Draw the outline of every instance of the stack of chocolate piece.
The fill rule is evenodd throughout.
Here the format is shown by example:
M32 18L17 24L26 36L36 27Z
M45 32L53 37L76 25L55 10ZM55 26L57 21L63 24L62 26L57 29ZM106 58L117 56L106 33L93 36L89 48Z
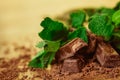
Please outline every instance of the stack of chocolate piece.
M99 39L101 38L96 37L94 34L90 33L88 33L88 41L89 39L88 43L84 42L82 39L78 38L76 38L72 40L60 48L56 54L56 59L58 62L62 62L63 66L62 64L62 70L60 71L65 72L73 73L80 72L81 70L87 63L88 58L93 58L93 55L96 59L97 57L97 60L100 64L101 66L106 67L116 67L120 66L120 57L118 53L113 49L111 45L107 43L102 40Z

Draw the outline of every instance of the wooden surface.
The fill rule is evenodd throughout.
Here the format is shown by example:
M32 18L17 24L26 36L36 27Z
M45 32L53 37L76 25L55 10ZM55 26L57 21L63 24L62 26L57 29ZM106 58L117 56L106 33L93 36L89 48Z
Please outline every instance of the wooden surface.
M120 0L2 0L0 3L0 42L4 41L8 41L19 40L24 37L26 36L29 37L34 40L33 37L37 38L39 39L37 34L41 29L40 25L39 25L41 20L42 20L44 16L47 16L54 17L72 9L78 8L95 7L103 7L101 6L111 7L115 6L115 4Z

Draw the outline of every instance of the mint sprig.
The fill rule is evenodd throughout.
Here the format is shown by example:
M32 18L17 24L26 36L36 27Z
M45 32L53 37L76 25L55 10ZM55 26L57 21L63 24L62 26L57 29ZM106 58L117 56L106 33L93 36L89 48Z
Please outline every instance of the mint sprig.
M120 25L120 10L118 10L113 14L112 19L112 20L115 24L116 25Z
M83 41L88 42L87 33L87 31L85 27L81 26L79 28L74 31L69 33L68 38L68 40L71 40L78 37L79 39L80 37Z
M39 37L42 38L43 41L39 42L36 46L36 47L41 48L43 48L43 50L39 51L33 59L29 62L29 66L39 68L45 68L49 66L47 65L50 65L54 59L57 51L58 51L60 47L64 45L70 41L75 38L80 38L84 40L84 41L88 43L87 30L84 26L83 23L87 21L84 20L86 19L86 14L91 16L88 16L89 20L86 22L90 25L88 25L90 31L98 36L101 36L105 38L103 39L113 45L115 49L120 51L120 2L119 2L116 7L112 9L108 8L92 9L85 11L85 12L80 10L70 13L70 20L67 21L71 21L69 28L74 28L74 30L72 31L68 31L71 29L67 29L65 25L62 23L54 20L48 17L47 17L42 21L40 25L44 28L43 29L39 34ZM92 11L94 12L91 12ZM86 12L88 13L85 13Z
M39 34L40 37L44 40L50 40L51 41L60 40L67 36L68 32L66 27L61 23L57 21L55 21L48 17L46 17L41 23L40 25L44 28L43 29Z
M70 14L70 15L72 27L77 28L80 26L82 26L84 21L85 21L86 15L83 11L77 11Z
M114 31L114 26L112 24L111 20L108 20L110 19L106 16L108 15L104 15L98 14L97 16L96 14L94 18L93 16L89 23L89 29L95 34L99 36L103 36L104 38L108 40L108 38L109 40L112 35L113 29Z
M38 46L39 48L42 48L42 46L43 46L44 50L38 52L37 55L29 62L29 66L31 66L31 67L36 67L36 68L44 68L47 67L48 65L50 65L53 59L54 59L55 53L56 53L60 46L60 41L45 41L40 43L40 42ZM43 45L41 46L40 44L43 44L44 43L45 45L44 46Z

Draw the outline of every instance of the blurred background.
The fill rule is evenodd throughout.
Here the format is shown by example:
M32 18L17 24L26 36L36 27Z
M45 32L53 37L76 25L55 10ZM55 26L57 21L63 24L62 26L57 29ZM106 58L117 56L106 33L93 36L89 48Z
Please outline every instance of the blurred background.
M0 2L0 42L9 41L21 41L23 39L28 39L28 38L32 40L33 41L35 41L39 39L38 34L41 30L40 23L44 16L54 17L62 14L67 11L72 10L70 9L82 8L86 8L90 7L92 8L96 7L96 8L104 6L107 7L114 7L119 0L3 0L1 1Z

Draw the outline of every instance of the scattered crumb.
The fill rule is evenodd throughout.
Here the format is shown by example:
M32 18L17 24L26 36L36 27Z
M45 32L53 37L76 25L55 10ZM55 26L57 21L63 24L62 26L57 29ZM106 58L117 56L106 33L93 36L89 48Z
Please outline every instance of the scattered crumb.
M55 64L51 65L51 69L49 70L37 68L34 68L28 67L28 63L31 59L31 55L32 56L36 54L36 50L35 48L31 46L27 47L23 46L20 46L14 43L14 44L15 45L11 44L13 47L13 48L6 48L4 52L6 55L9 54L11 54L10 49L13 49L14 50L14 54L15 56L18 52L19 54L21 53L21 55L20 55L19 56L15 58L11 58L7 59L7 57L1 57L0 60L0 80L120 80L120 67L114 68L105 68L101 67L97 61L91 61L84 67L80 73L75 73L71 74L66 72L67 73L62 73L61 70L61 66L63 65L59 64ZM6 45L8 44L4 44L6 47L8 46ZM10 50L6 51L7 49L9 49ZM7 54L5 53L7 52Z

